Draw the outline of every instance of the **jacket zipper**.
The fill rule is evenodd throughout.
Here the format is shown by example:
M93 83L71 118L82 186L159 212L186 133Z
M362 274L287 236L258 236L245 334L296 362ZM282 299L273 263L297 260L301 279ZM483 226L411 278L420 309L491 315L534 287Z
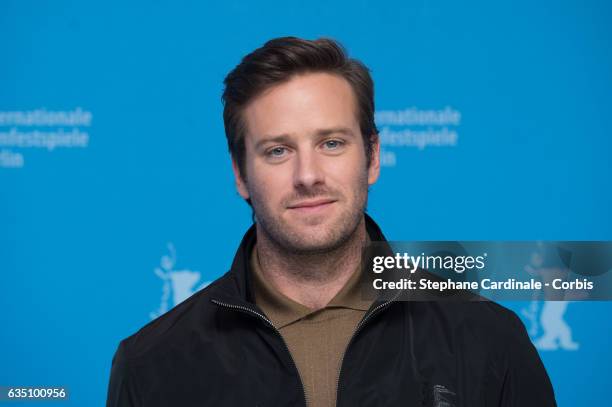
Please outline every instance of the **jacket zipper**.
M358 333L368 320L383 309L393 302L394 302L397 297L396 297L384 303L377 306L358 323L346 347L340 360L340 366L336 382L336 390L337 388L336 396L336 400L335 405L338 406L340 391L340 381L344 359L349 348L354 339Z
M309 404L306 392L301 378L300 373L288 347L285 341L280 332L268 318L264 315L250 308L243 306L225 303L215 299L211 299L212 302L216 304L230 309L248 313L253 315L257 317L267 323L280 338L287 352L294 367L298 374L298 377L304 400L305 406L308 407Z

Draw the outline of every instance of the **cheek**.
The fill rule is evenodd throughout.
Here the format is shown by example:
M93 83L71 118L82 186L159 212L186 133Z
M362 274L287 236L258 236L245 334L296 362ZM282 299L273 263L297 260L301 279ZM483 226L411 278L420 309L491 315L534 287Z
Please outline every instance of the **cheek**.
M357 155L352 157L346 157L346 160L330 160L327 166L328 179L338 188L345 192L345 194L350 196L358 194L358 190L367 184L368 173L365 168L365 160L361 160Z
M250 183L249 188L252 194L256 195L261 200L268 203L275 203L282 199L291 189L290 177L288 177L287 172L282 169L274 168L256 168L252 173L253 175L250 179Z

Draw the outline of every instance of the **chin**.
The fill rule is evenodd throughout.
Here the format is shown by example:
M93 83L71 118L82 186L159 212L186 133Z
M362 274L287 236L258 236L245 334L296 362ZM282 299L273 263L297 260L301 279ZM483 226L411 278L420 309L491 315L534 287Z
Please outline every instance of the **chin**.
M292 234L294 239L287 239L288 248L297 253L308 254L313 254L329 252L337 248L347 241L350 236L340 236L335 234L333 228L329 227L325 227L315 233L311 230L294 230Z

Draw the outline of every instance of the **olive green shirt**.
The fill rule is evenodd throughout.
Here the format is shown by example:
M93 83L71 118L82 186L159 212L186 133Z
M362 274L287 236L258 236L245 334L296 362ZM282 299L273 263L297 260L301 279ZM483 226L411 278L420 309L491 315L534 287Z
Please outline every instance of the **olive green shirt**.
M281 293L263 277L256 247L254 247L251 259L251 267L253 271L253 286L256 303L264 312L281 334L287 345L299 372L305 390L308 407L333 407L336 403L337 384L341 359L358 323L364 316L372 301L362 300L359 285L359 269L354 272L345 285L329 303L326 307L315 311L290 299Z

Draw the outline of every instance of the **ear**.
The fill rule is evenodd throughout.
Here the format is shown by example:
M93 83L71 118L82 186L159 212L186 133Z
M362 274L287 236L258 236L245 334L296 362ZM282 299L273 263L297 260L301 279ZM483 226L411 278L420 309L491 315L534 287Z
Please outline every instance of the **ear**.
M232 168L234 175L236 188L241 197L246 200L250 198L250 196L244 180L241 175L237 164L234 158L232 156Z
M379 176L380 172L380 140L377 134L373 134L371 137L372 143L371 157L370 162L370 166L368 169L368 184L370 185L374 184L377 180Z

